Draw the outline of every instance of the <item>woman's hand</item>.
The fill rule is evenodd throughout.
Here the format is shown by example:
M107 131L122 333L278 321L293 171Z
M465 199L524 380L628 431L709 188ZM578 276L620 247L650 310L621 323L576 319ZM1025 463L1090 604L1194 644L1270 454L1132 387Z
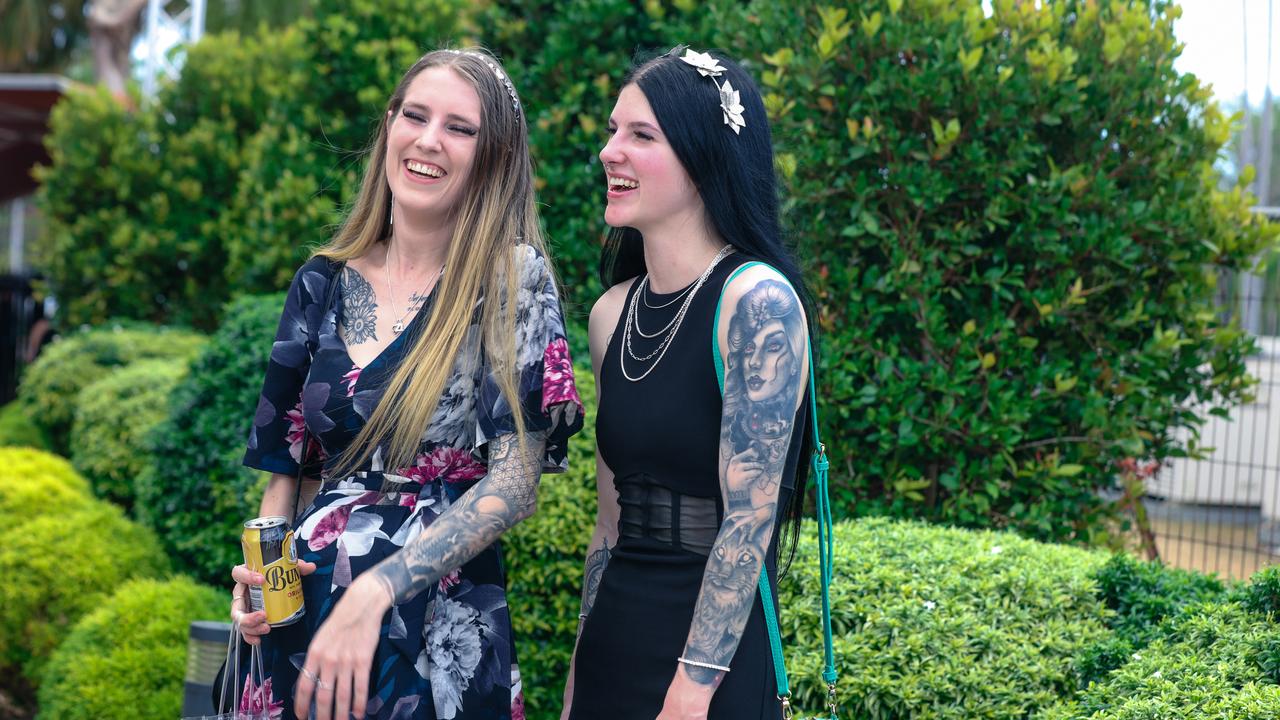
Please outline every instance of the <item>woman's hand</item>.
M232 590L231 619L239 624L241 633L248 644L256 646L260 643L261 636L269 633L271 627L267 624L265 611L250 612L248 596L248 586L253 585L261 586L266 581L262 574L249 571L245 564L234 566L232 576L235 583ZM316 568L315 564L299 560L297 566L301 575L308 575L314 572Z
M352 715L358 718L364 718L372 659L377 644L382 618L392 605L392 600L385 585L366 574L356 578L321 626L309 645L295 691L295 711L299 718L307 717L314 697L315 703L315 717L319 720L345 720Z
M669 687L657 720L703 720L707 718L710 703L720 678L712 685L702 685L692 680L681 665L677 670Z

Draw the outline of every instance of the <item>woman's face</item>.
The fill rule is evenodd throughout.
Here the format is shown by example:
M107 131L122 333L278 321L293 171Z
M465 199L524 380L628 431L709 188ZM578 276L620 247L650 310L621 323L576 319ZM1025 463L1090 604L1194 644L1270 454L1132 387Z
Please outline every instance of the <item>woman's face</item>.
M775 397L784 391L797 369L796 359L789 343L786 329L780 320L771 319L752 335L743 349L744 361L742 371L748 398L754 402L762 402Z
M385 163L387 181L394 198L394 215L402 220L444 221L461 198L475 155L480 131L481 101L473 86L454 70L442 65L423 70L409 84L400 110L396 115L388 114L389 125Z
M701 213L704 206L689 176L664 135L646 97L636 84L632 83L622 89L608 124L610 139L599 154L606 170L607 192L606 221L610 226L635 228L642 233L661 224L685 219L692 213Z

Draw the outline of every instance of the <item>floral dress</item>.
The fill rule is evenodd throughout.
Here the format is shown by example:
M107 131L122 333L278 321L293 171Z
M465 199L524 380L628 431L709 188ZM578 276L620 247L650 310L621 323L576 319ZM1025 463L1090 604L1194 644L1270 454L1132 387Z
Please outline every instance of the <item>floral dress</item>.
M485 357L478 307L412 468L384 469L381 449L352 477L327 477L317 498L299 515L295 527L300 557L317 565L316 572L303 578L306 617L291 626L273 628L264 645L268 682L245 693L251 703L275 716L293 717L292 694L309 642L354 578L404 546L487 473L488 442L516 430L515 410L506 402ZM500 543L495 543L473 559L384 616L370 674L368 718L486 720L524 717L520 678L513 645ZM315 476L343 451L359 432L432 309L431 299L401 334L364 368L354 365L337 330L342 304L334 264L317 257L298 270L287 295L250 434L244 464L265 471L293 475L299 470L305 429L310 432L306 474ZM543 472L564 471L568 438L582 427L582 408L574 382L559 299L546 258L528 245L518 245L519 291L516 304L519 407L527 430L546 436Z

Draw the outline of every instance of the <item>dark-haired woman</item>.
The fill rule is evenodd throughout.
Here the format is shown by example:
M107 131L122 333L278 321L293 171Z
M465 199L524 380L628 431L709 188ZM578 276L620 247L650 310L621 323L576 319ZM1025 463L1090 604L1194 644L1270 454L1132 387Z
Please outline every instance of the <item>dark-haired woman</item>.
M759 590L762 569L774 593L782 526L798 512L806 474L798 459L811 432L804 413L808 335L800 274L781 237L770 133L758 88L738 65L721 56L679 48L631 70L608 122L612 137L600 153L608 184L605 220L612 227L600 269L607 290L590 313L591 356L601 391L597 422L599 517L587 557L579 638L565 696L565 716L576 719L777 718L780 714Z

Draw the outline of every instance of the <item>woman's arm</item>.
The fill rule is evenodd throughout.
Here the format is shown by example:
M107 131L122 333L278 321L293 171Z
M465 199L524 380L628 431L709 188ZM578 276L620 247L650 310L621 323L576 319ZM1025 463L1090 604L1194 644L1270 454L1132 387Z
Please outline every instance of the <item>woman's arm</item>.
M719 469L725 516L709 557L681 663L672 657L675 673L659 718L704 718L712 697L736 651L758 591L758 581L773 533L781 483L795 418L807 377L807 336L798 298L782 276L769 268L757 267L746 270L725 289L717 338L726 369L719 461ZM789 307L796 315L791 323L777 320L780 309Z
M351 713L363 718L366 706L370 668L382 618L392 605L408 600L483 551L509 529L534 512L544 446L543 438L531 432L522 446L514 434L501 436L490 443L488 474L466 492L407 545L355 579L310 643L296 690L295 707L307 709L315 693L318 719L345 718Z
M588 546L585 564L579 630L580 635L582 623L593 607L600 582L611 555L611 550L617 543L620 509L613 471L607 466L597 448L596 457L597 481L597 515L594 532ZM600 377L607 348L621 313L627 291L634 280L612 287L594 304L589 317L588 335L592 366L599 398ZM577 642L575 637L575 645L564 690L562 718L567 718L571 707L576 660Z

